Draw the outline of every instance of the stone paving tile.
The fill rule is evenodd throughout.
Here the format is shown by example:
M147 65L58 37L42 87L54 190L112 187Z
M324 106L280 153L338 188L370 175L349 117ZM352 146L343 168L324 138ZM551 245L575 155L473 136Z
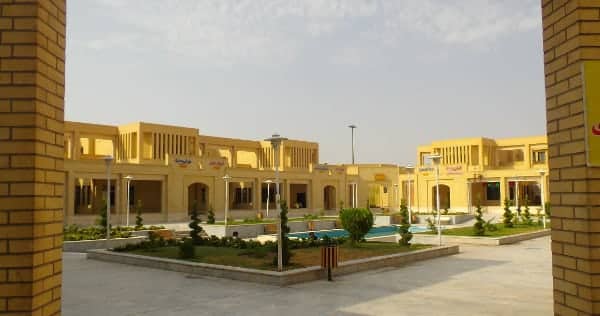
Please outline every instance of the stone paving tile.
M320 281L281 287L212 278L192 276L174 272L88 260L81 254L64 253L63 315L147 315L340 315L344 316L375 315L552 315L552 288L550 238L546 237L511 245L497 247L463 246L459 255L431 260L396 268L388 268L340 277L333 282Z

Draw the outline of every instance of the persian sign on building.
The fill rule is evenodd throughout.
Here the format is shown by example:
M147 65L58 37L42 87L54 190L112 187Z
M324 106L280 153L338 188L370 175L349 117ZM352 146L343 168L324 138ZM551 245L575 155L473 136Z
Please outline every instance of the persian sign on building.
M214 170L218 170L222 168L225 164L225 161L222 159L216 159L208 161L208 166Z
M190 165L192 164L192 160L187 158L175 158L174 160L175 164L181 168L186 168Z
M463 169L462 165L457 165L455 166L447 166L446 169L446 174L451 175L459 175L463 174Z
M600 62L596 61L583 62L584 99L586 131L586 145L587 161L589 166L600 166Z

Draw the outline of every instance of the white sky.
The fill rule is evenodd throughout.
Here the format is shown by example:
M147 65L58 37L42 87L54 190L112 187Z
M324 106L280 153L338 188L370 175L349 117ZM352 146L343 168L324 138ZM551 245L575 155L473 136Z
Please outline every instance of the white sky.
M545 134L545 119L541 17L539 0L155 0L69 0L68 20L66 119L107 124L119 124L141 121L196 127L202 134L261 140L276 131L286 137L320 142L321 162L343 163L351 160L350 123L356 124L357 162L410 163L416 160L416 146L440 139L467 137L506 137Z

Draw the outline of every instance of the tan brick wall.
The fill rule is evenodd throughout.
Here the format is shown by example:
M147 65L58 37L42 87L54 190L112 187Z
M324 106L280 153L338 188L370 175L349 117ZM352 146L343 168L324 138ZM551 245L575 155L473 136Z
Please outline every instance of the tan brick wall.
M17 315L60 315L62 264L62 232L64 176L55 176L62 173L63 165L64 80L65 48L66 0L0 0L0 314Z
M554 310L556 315L593 315L600 314L600 198L600 168L591 168L586 166L584 115L581 69L581 62L587 60L600 60L600 0L542 0L544 52L546 89L547 129L549 144L550 189L550 198L552 205L552 238L554 293Z

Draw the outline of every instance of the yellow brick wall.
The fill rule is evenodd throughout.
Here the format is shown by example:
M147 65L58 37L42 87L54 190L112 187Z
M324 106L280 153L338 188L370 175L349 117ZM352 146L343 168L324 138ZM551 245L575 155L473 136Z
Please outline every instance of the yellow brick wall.
M593 315L600 314L600 202L598 198L600 191L600 168L590 168L586 166L584 115L581 69L581 62L587 60L600 60L600 0L542 0L544 52L546 91L547 129L549 144L550 189L550 198L552 205L552 238L554 293L554 310L556 315Z
M0 314L19 315L59 315L61 298L63 193L64 189L63 154L64 87L66 0L0 0Z

